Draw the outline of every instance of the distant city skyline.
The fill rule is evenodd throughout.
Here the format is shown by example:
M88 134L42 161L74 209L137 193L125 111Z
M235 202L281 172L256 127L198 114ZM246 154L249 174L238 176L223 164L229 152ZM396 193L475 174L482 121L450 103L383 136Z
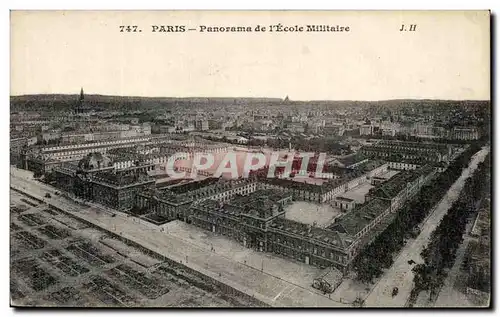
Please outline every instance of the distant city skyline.
M215 99L219 98L222 99L272 99L283 100L286 98L262 96L149 96L127 95L118 95L87 92L85 90L85 96L90 95L94 96L111 97L143 98L161 98L184 99L194 99L198 98ZM490 98L484 99L447 99L421 98L398 98L374 100L348 99L307 99L309 100L301 99L293 99L288 96L290 102L325 102L329 101L336 102L375 102L386 101L409 100L425 100L448 101L490 101ZM35 96L37 95L42 96L56 95L75 96L81 95L79 90L75 93L30 93L26 94L10 95L12 97Z
M235 98L289 98L296 101L331 100L349 100L372 101L403 99L490 100L489 31L489 17L487 12L442 12L429 15L424 12L403 12L400 16L383 12L363 13L362 22L356 12L319 12L308 16L298 12L250 12L239 15L227 15L222 12L147 12L47 12L28 12L12 11L11 16L11 95L42 94L78 94L80 87L84 87L86 94L147 97L200 98L220 97ZM297 23L332 23L350 26L350 33L288 33L284 34L262 33L185 33L157 34L149 32L152 24L226 25L283 23L289 25ZM419 32L403 35L399 31L402 21L419 20ZM145 30L140 34L119 33L118 25L139 24Z

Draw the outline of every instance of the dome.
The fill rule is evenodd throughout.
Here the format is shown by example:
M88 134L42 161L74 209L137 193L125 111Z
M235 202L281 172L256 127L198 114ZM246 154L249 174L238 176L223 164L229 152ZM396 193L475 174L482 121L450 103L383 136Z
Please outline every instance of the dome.
M89 154L81 160L78 164L79 167L83 169L88 170L100 169L112 166L112 164L111 159L99 152L95 152Z

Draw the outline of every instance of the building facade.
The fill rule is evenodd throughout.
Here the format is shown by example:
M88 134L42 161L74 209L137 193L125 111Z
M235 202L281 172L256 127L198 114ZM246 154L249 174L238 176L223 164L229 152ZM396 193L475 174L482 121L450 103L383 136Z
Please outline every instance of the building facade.
M216 178L208 178L203 180L190 182L177 186L173 186L163 189L157 189L145 191L138 194L136 204L138 209L143 209L150 210L170 220L178 219L186 221L190 221L190 207L203 201L209 199L225 202L230 200L236 195L247 195L257 190L257 182L248 179L234 180L227 180Z
M452 146L448 144L415 142L393 141L382 140L375 144L364 146L360 149L361 154L369 158L375 159L376 158L392 162L418 162L419 164L426 163L447 162L451 159L452 153Z
M264 188L286 190L292 193L294 200L301 200L322 203L330 201L337 196L365 183L369 183L371 179L387 172L389 167L388 163L377 160L366 160L361 163L351 168L336 168L329 171L334 176L325 183L318 185L300 181L300 179L295 180L278 178L269 178L265 177L261 178L261 183Z
M452 131L452 139L459 140L477 140L480 138L480 134L478 129L474 127L454 127Z
M81 198L99 203L108 207L123 211L127 211L133 209L136 203L136 195L146 188L153 186L155 181L139 168L130 168L119 171L115 171L112 163L110 159L100 153L92 153L85 157L77 164L66 163L54 168L52 182L54 186L64 191Z

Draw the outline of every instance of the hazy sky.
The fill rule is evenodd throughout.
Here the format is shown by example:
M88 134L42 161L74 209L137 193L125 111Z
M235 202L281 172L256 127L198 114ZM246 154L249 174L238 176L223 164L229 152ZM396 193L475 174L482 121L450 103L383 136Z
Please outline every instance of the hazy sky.
M195 96L270 97L282 98L288 94L292 100L330 99L335 100L376 100L400 98L489 99L490 93L489 12L264 12L177 12L159 11L115 12L111 11L27 12L11 12L11 95L42 93L79 93L80 87L84 87L86 93L117 95L187 97ZM151 25L185 25L189 28L197 28L201 25L214 26L266 26L278 23L293 25L321 24L350 26L350 33L202 33L195 31L180 33L151 33ZM119 33L119 25L138 25L142 33ZM416 32L399 32L402 23L417 24Z

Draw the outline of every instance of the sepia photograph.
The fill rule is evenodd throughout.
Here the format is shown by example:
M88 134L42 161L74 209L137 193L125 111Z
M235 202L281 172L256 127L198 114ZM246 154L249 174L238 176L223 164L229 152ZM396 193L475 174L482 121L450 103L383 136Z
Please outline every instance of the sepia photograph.
M10 216L10 307L103 308L492 308L491 217L492 203L492 136L490 11L101 11L11 10L10 15Z

